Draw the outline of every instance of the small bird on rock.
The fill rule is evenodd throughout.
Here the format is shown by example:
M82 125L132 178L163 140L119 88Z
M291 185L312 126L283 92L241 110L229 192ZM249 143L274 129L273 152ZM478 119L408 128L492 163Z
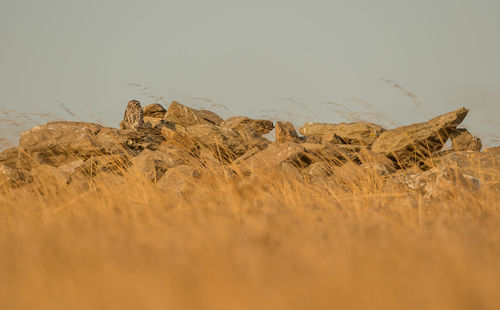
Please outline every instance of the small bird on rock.
M125 112L123 120L120 124L120 130L136 130L140 128L144 127L144 117L142 108L140 102L136 100L132 100L128 102Z

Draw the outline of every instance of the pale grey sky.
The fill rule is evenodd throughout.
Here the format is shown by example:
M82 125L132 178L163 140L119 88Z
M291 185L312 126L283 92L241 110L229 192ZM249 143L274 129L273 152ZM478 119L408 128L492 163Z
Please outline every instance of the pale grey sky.
M308 120L331 122L347 121L354 115L348 111L362 112L362 117L375 119L388 127L420 121L463 105L471 109L466 125L488 143L499 144L491 135L499 136L500 96L500 1L427 0L303 1L221 1L176 1L142 1L0 0L0 81L1 107L23 112L37 112L57 114L59 118L93 121L96 117L105 124L116 126L129 99L139 99L145 105L155 100L141 94L139 87L124 87L129 83L138 83L153 88L155 96L163 96L166 101L176 100L189 105L209 107L205 101L195 98L208 98L230 109L212 108L224 117L241 114L257 117L290 118L298 125ZM410 98L380 78L397 82L416 95L417 99ZM79 116L74 118L61 108L61 102ZM391 120L373 118L381 113ZM416 99L424 106L414 109ZM345 105L346 109L325 102Z

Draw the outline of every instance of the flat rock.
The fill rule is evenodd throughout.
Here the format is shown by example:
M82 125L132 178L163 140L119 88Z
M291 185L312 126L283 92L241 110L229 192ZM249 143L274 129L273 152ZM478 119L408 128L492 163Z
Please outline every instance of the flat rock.
M371 150L374 152L383 154L395 161L402 167L408 167L420 162L436 154L443 146L448 139L451 132L461 123L469 111L463 107L454 111L436 117L426 122L405 126L383 132L376 140L373 144Z
M207 124L216 125L221 122L222 119L219 116L212 112L204 110L198 110L188 107L177 102L173 101L170 105L165 116L165 121L170 122L178 123L187 126L195 125L200 124Z
M351 144L371 146L376 139L386 130L383 127L369 122L354 122L352 123L341 123L337 124L317 123L308 123L299 129L299 132L306 137L313 136L320 137L323 143L332 142L342 144Z
M229 118L220 125L223 128L230 129L238 131L243 130L249 130L254 133L258 135L263 135L268 133L274 129L274 125L272 121L266 120L257 119L253 119L243 116L237 116Z
M258 152L254 155L239 163L239 167L246 169L265 169L274 167L278 167L284 162L292 163L296 166L304 166L304 161L307 161L306 167L310 162L305 153L305 149L301 144L290 142L286 143L278 144L272 144L262 151Z
M151 150L146 150L142 152L137 156L132 158L131 161L133 167L137 172L142 174L151 181L155 182L161 178L167 170L177 166L187 164L194 159L185 151L176 147L166 145L155 151Z

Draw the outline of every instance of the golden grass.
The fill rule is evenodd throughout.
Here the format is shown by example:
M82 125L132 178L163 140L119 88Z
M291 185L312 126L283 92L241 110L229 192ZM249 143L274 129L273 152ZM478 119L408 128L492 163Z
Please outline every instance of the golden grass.
M207 171L179 194L174 188L159 188L132 171L119 178L98 178L86 192L48 179L33 187L0 193L0 309L338 309L500 309L500 237L499 192L487 185L475 193L457 189L439 200L428 200L417 194L396 186L383 186L383 178L367 173L358 176L358 181L337 186L328 182L296 180L278 171L270 171L241 179L230 179Z

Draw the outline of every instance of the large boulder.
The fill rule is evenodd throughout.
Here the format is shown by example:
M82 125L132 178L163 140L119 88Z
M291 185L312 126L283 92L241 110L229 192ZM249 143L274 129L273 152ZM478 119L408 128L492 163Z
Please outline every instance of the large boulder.
M235 130L236 131L249 131L257 135L262 135L266 134L270 132L274 129L274 125L272 121L259 119L252 119L247 117L241 116L237 116L229 118L220 125L222 128Z
M27 171L20 169L13 168L3 164L0 164L0 190L6 189L10 189L19 187L31 181L31 175Z
M383 132L372 145L372 151L383 154L395 161L402 167L411 166L424 160L436 154L440 151L445 143L448 139L451 132L463 121L469 111L465 108L461 108L437 117L425 122L401 127Z
M30 157L35 163L46 164L57 167L68 163L74 161L100 155L121 152L124 147L120 145L121 139L118 129L108 128L93 123L73 122L62 122L52 122L42 125L34 127L21 135L19 145L20 149Z
M257 152L252 156L242 161L238 161L238 168L244 170L248 169L253 170L266 169L279 167L283 162L287 162L299 167L306 167L311 163L305 152L305 148L301 144L290 142L280 144L272 144L262 151Z
M216 125L220 124L223 120L219 116L212 112L204 110L198 110L188 107L177 102L173 101L170 105L165 116L165 121L169 122L178 123L187 126L195 125L200 124L207 124Z
M190 126L186 128L186 136L190 138L201 148L205 148L211 151L216 158L223 162L231 162L242 155L247 151L248 147L237 133L233 131L209 124L200 124L198 125Z
M139 173L143 175L150 180L154 182L160 179L167 170L180 165L189 164L194 160L186 151L170 145L163 145L160 149L155 151L151 150L146 150L142 152L137 156L132 158L131 161L134 169Z
M462 151L458 152L453 152L440 157L441 158L434 159L434 165L438 167L446 167L454 169L463 173L488 182L500 182L500 152L491 152Z
M376 139L386 130L382 127L373 123L363 122L355 122L353 123L341 123L337 124L317 123L308 123L299 129L299 132L303 135L307 137L315 136L320 137L323 143L332 142L342 144L351 144L371 146Z

